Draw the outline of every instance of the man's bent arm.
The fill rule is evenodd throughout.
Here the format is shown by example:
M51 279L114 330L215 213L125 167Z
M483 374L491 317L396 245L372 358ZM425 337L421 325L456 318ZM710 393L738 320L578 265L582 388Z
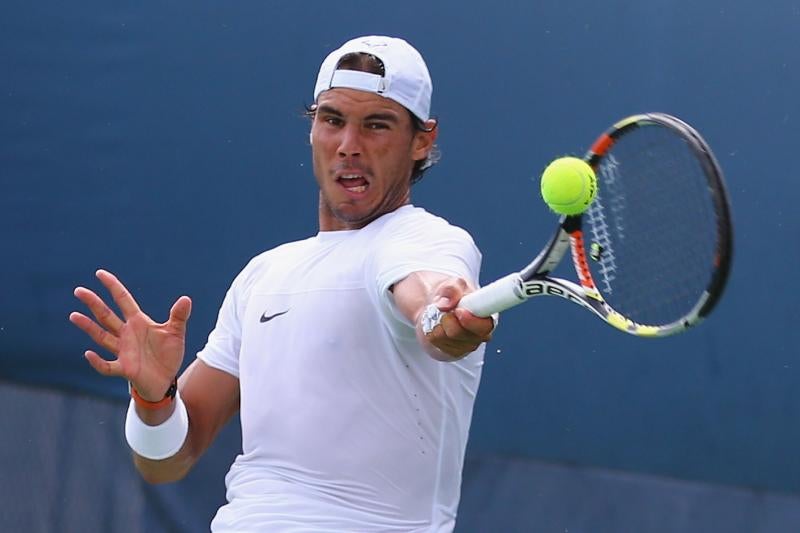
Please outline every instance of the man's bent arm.
M189 421L188 433L181 449L174 455L162 460L151 460L134 453L134 462L137 469L145 480L150 483L165 483L180 480L188 473L222 428L239 409L239 379L225 372L208 366L201 359L197 359L183 372L178 381L178 390L187 410ZM175 401L167 406L158 410L146 409L136 406L136 413L146 425L157 425L162 423L174 413Z

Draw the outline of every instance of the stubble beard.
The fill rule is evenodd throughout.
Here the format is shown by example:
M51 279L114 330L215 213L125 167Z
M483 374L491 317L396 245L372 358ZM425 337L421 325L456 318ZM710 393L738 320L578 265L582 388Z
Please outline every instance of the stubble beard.
M320 212L326 211L350 229L360 229L383 215L396 210L410 201L410 176L408 182L395 184L388 190L379 203L373 208L365 212L358 209L341 208L333 204L321 189L320 193ZM355 202L347 202L344 206L356 207Z

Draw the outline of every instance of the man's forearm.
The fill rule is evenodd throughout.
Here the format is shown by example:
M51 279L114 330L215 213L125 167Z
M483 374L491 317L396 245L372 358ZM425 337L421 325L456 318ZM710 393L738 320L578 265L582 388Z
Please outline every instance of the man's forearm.
M178 394L172 401L165 405L156 408L140 405L137 401L132 401L127 414L126 423L126 438L133 452L134 464L145 480L150 483L164 483L176 481L183 478L191 468L196 460L196 454L192 453L193 448L187 408Z
M153 460L142 457L134 452L133 455L134 464L144 480L152 484L158 484L174 482L183 479L188 473L194 465L197 459L191 452L191 447L189 443L190 436L187 439L180 451L171 457L161 460Z

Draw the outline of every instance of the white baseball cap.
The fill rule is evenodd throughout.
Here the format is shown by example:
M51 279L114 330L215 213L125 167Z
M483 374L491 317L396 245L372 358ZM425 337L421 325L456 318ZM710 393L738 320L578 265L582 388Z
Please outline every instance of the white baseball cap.
M430 118L430 108L432 92L432 81L424 60L418 51L403 39L381 36L366 36L352 39L328 55L321 65L314 91L314 102L321 92L334 88L348 88L375 93L399 103L424 122ZM383 62L385 72L384 76L365 72L349 70L336 70L337 65L342 57L351 53L365 53L373 55Z

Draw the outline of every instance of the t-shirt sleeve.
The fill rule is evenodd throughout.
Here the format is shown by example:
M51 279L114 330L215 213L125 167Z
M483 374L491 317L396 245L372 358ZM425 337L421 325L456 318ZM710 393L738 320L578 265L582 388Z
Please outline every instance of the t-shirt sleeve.
M196 356L209 366L226 372L238 378L239 374L239 357L242 334L241 319L245 310L254 263L252 261L234 280L226 294L218 314L216 325L209 335L207 342L204 348Z
M382 312L386 313L389 324L400 322L406 326L413 328L412 324L402 315L395 305L390 289L395 284L414 272L424 271L437 272L456 277L461 277L477 287L481 262L481 255L470 235L462 229L448 224L444 220L433 217L424 224L417 223L397 228L382 235L381 244L373 257L376 295Z

